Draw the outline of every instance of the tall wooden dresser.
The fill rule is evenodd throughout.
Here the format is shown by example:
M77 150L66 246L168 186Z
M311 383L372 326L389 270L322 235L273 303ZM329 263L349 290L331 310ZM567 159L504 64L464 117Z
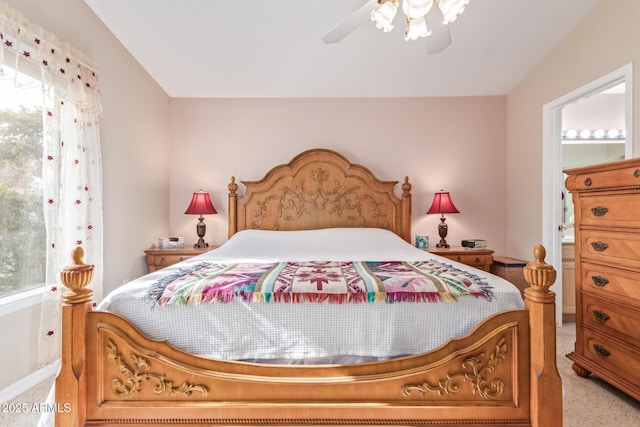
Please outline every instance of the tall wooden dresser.
M566 188L572 193L575 213L576 331L575 351L566 356L574 362L573 369L579 375L585 377L592 373L640 401L640 159L632 159L581 168L567 170Z

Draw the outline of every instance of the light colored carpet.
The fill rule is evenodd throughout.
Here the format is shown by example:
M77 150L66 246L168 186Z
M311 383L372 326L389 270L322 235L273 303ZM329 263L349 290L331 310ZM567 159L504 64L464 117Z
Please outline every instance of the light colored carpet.
M53 383L54 377L44 381L23 393L11 401L2 405L2 411L0 414L0 427L35 427L40 417L40 412L47 409L39 407L40 403L44 403ZM26 408L26 412L22 411Z
M602 426L631 427L640 426L640 403L592 375L587 379L578 377L571 368L572 362L566 359L565 355L573 350L575 335L575 323L566 323L563 327L557 329L557 335L558 369L562 379L565 393L563 404L564 412L564 427L579 427ZM39 416L37 412L26 411L28 413L14 413L0 412L0 427L36 427ZM45 381L14 399L10 404L26 405L30 410L34 403L44 402L54 378Z

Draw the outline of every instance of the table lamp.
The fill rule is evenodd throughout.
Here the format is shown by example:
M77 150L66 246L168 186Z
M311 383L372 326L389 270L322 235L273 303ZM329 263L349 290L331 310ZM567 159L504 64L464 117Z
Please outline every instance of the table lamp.
M203 215L208 214L218 214L212 203L208 193L201 190L198 192L194 193L190 204L184 214L199 215L199 221L196 227L197 233L199 238L198 242L194 244L194 248L204 248L210 246L203 240L206 233L206 224L205 226Z
M442 191L435 193L432 204L427 213L428 214L441 214L440 223L438 226L438 233L441 239L440 240L436 247L441 248L448 248L451 246L446 242L446 238L448 231L448 226L445 222L446 219L444 215L446 213L459 213L452 201L449 192Z

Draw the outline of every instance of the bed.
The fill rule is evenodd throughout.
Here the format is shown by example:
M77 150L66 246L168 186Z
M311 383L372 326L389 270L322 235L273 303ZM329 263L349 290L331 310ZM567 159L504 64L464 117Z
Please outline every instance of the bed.
M411 183L405 178L396 197L397 181L379 181L369 170L330 150L313 149L271 169L261 181L243 181L244 194L239 197L240 186L233 177L229 186L229 241L220 248L136 280L111 294L94 311L89 287L93 268L82 261L80 248L73 253L74 264L63 272L62 362L55 386L56 426L209 425L466 425L557 426L562 424L561 383L555 363L555 295L549 291L556 273L544 260L544 248L538 246L524 272L529 285L523 302L516 287L494 276L414 248L410 243Z

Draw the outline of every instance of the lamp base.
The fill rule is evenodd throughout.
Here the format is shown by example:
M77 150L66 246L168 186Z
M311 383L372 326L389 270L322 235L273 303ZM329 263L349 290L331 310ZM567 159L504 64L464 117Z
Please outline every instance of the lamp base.
M204 219L201 215L199 218L199 222L196 227L197 233L197 234L199 238L198 242L194 244L193 248L205 248L209 246L204 240L204 237L206 233L206 226L204 222Z
M438 231L439 235L441 238L439 242L436 246L438 248L449 248L450 246L446 241L446 237L448 233L448 226L445 222L446 219L443 214L441 218L440 217L441 222L438 226Z
M203 241L205 240L201 239L200 240L192 246L195 248L204 248L209 247L209 244Z

